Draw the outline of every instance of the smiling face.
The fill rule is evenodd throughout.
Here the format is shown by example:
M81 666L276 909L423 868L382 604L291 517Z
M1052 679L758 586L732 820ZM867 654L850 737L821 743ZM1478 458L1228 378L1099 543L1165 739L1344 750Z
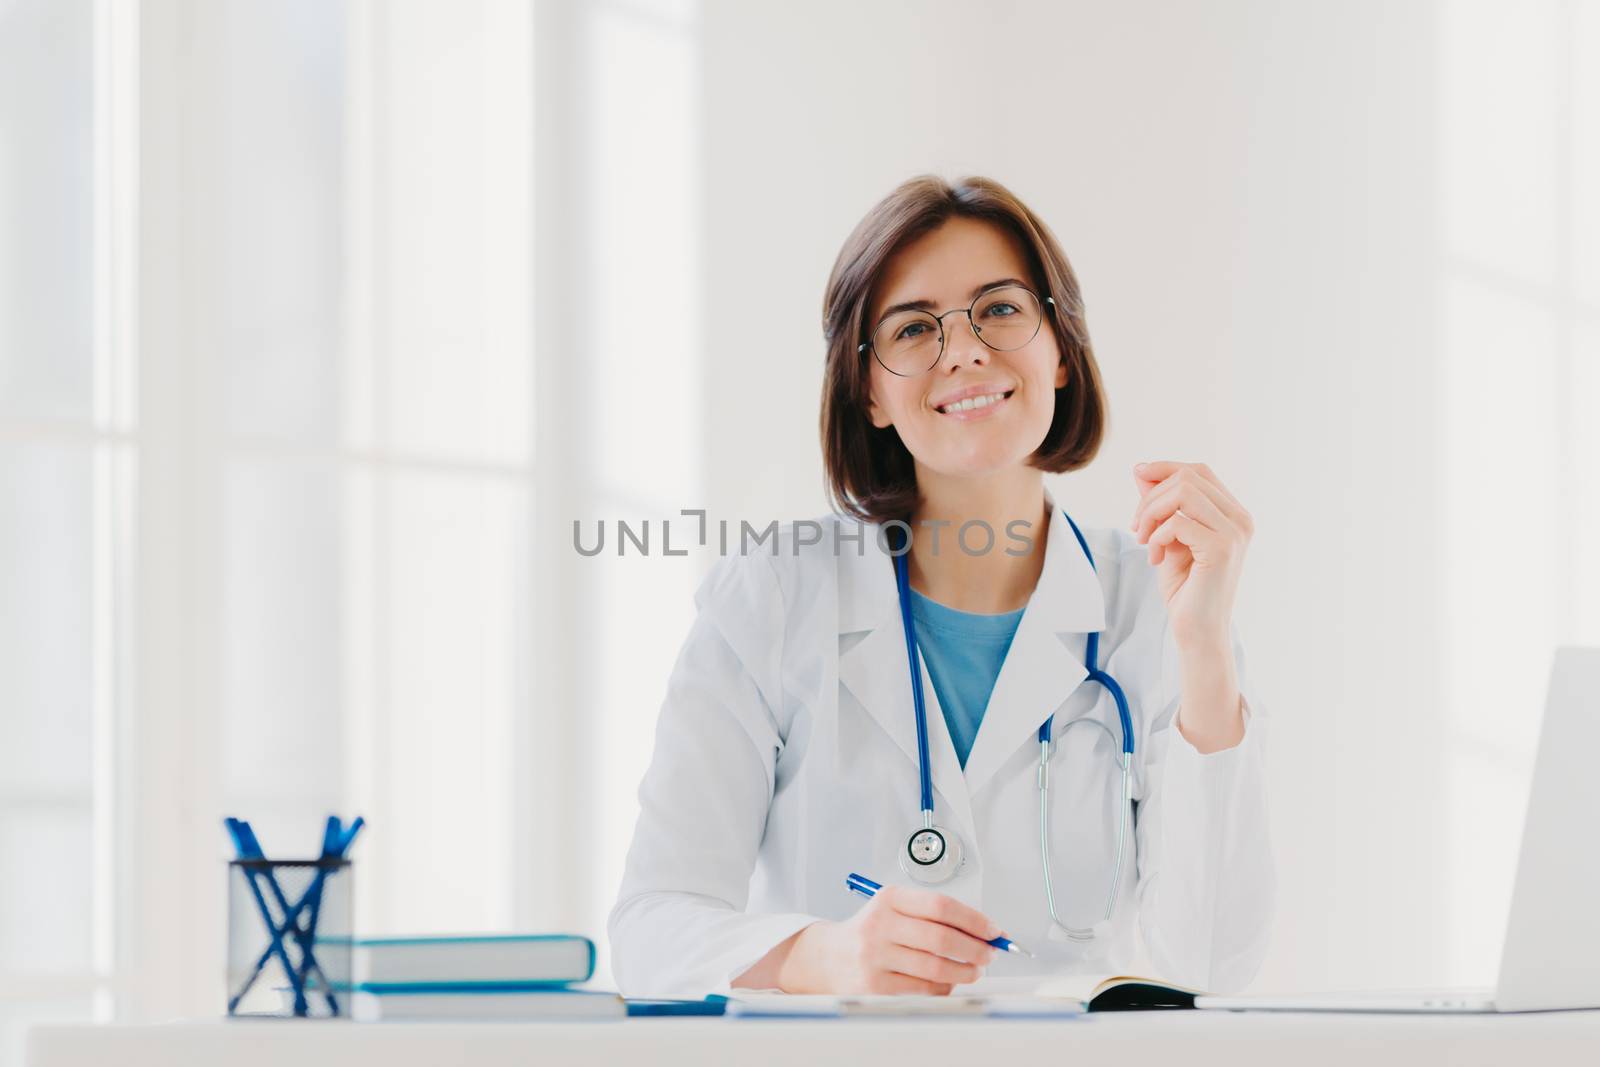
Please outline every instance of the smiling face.
M898 250L885 266L868 311L868 321L876 326L895 305L926 299L933 315L944 315L945 350L932 370L910 377L892 374L876 358L870 361L870 418L875 427L893 426L915 462L919 484L925 484L928 473L953 477L972 477L1024 465L1049 433L1055 410L1055 390L1065 385L1067 374L1045 304L1044 321L1030 342L1012 351L995 351L977 338L963 311L979 291L1008 278L1035 288L1021 248L1008 233L984 221L957 216Z

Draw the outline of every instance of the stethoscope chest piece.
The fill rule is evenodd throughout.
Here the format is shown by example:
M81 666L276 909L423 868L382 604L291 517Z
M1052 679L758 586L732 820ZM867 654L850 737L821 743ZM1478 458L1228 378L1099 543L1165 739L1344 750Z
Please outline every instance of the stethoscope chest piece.
M964 856L959 837L941 827L932 825L917 828L910 836L899 856L901 869L912 879L923 884L941 884L955 876L964 864Z

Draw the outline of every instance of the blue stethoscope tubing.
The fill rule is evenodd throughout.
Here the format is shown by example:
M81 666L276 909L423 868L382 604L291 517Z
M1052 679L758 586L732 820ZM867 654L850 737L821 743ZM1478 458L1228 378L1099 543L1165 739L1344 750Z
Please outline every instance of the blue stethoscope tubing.
M940 873L920 880L939 882L953 876L958 866L938 863L947 857L949 831L935 827L925 704L910 593L906 551L894 556L897 589L910 671L917 736L922 824L907 843L908 869L916 878L920 868ZM1098 667L1099 631L1087 633L1085 659L1088 680L1101 684L1112 696L1117 709L1120 728L1121 802L1113 873L1104 914L1105 921L1111 918L1117 897L1131 805L1131 766L1135 743L1130 709L1124 690L1112 676ZM1054 714L1046 717L1039 727L1040 759L1037 777L1040 800L1040 844L1045 894L1052 922L1072 941L1091 941L1098 935L1094 928L1074 928L1058 917L1053 893L1048 830L1048 772ZM1076 523L1062 511L1092 569L1098 573L1093 554ZM918 841L936 835L938 855L931 860L917 855ZM1100 721L1082 716L1067 723L1062 731L1085 722L1110 734Z

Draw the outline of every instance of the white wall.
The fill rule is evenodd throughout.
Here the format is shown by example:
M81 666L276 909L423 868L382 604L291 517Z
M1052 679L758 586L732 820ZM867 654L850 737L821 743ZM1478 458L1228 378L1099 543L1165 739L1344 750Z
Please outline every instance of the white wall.
M1550 642L1599 639L1596 572L1575 547L1595 535L1594 438L1577 434L1579 404L1595 402L1599 291L1568 259L1585 244L1570 229L1600 211L1576 161L1593 165L1600 111L1577 56L1595 57L1595 5L1177 3L814 3L784 7L713 0L704 7L706 261L707 504L730 515L791 517L823 510L817 420L821 292L839 243L872 202L912 173L983 173L1009 184L1053 227L1079 274L1112 409L1111 430L1096 463L1060 480L1059 499L1094 525L1126 524L1137 499L1127 468L1154 457L1210 462L1259 520L1238 609L1253 672L1273 720L1271 796L1282 886L1274 949L1258 987L1492 980Z

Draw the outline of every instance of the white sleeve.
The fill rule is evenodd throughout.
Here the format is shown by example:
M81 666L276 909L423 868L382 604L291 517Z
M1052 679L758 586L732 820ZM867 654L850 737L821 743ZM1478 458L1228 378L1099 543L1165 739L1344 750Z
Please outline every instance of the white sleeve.
M1163 629L1160 709L1145 736L1147 788L1138 812L1140 925L1144 939L1159 976L1180 984L1219 993L1239 990L1253 978L1266 954L1275 896L1275 880L1265 798L1263 739L1266 725L1245 673L1243 649L1235 626L1229 630L1245 712L1245 734L1234 747L1202 755L1177 729L1176 715L1181 696L1177 654L1168 629Z
M776 945L820 917L797 913L749 914L744 909L774 790L776 762L784 741L779 727L784 614L781 591L770 559L755 553L720 559L695 593L699 612L673 668L657 724L653 757L639 789L640 810L618 897L607 923L614 977L623 996L696 997L729 991L730 982Z

